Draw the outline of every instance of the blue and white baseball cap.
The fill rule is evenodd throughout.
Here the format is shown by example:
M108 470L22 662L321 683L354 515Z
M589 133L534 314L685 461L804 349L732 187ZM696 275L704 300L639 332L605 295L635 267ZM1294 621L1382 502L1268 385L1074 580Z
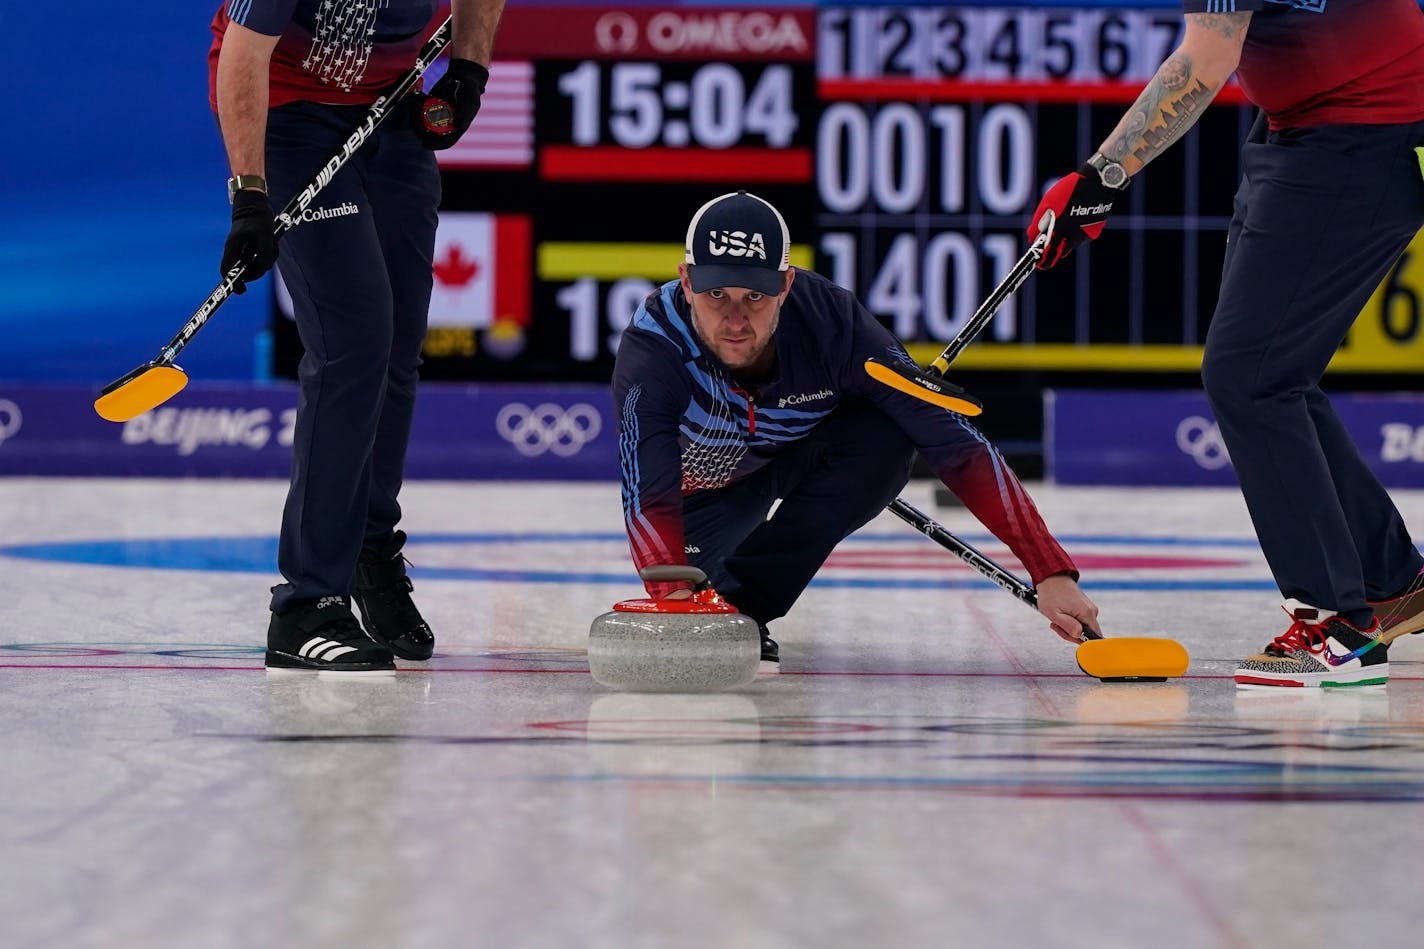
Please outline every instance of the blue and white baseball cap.
M782 216L770 203L744 190L723 195L704 204L693 217L686 235L685 258L693 291L699 293L725 287L743 288L774 295L781 292L789 265L790 238L787 226Z

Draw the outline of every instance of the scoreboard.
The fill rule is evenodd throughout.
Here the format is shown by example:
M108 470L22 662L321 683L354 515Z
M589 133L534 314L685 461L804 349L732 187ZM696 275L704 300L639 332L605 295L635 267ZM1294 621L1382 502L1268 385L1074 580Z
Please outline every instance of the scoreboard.
M518 4L506 9L483 109L462 142L440 155L444 192L424 377L436 379L606 381L620 334L643 296L677 272L687 220L708 198L743 187L772 201L789 220L793 264L817 270L854 292L924 362L937 354L1025 250L1024 228L1045 187L1093 152L1181 36L1182 16L1173 8L1027 6L565 7ZM1216 294L1241 147L1255 112L1230 84L1193 130L1142 173L1100 239L1053 271L1033 275L955 365L965 369L1071 373L1196 371ZM1379 288L1333 363L1337 371L1403 373L1424 369L1424 243L1421 237ZM275 359L278 373L293 375L300 349L279 287Z

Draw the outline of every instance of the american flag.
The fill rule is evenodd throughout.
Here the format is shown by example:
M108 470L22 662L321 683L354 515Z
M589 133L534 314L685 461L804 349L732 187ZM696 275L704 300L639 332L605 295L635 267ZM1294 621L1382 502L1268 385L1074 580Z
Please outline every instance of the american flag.
M533 134L534 126L534 65L528 61L497 61L492 64L489 82L481 101L481 108L471 127L453 147L437 153L440 166L446 168L526 168L532 165L534 156ZM428 90L438 78L427 75L425 86Z

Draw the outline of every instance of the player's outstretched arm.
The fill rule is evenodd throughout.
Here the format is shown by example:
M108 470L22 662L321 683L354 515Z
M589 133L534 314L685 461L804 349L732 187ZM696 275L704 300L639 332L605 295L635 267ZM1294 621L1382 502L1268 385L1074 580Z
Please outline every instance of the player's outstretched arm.
M1187 13L1184 41L1163 63L1095 155L1074 172L1057 181L1043 197L1030 220L1026 235L1031 242L1046 234L1049 240L1037 267L1046 271L1064 259L1075 249L1097 238L1126 192L1132 176L1193 126L1237 67L1252 13Z
M1191 129L1237 67L1252 14L1246 13L1187 13L1183 42L1162 64L1099 150L1104 157L1121 164L1130 177Z

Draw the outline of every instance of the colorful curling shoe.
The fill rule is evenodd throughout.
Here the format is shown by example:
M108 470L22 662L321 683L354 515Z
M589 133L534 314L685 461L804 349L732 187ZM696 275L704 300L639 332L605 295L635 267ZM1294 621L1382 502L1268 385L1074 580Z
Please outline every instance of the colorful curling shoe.
M1360 629L1333 612L1316 608L1292 599L1282 606L1292 618L1291 625L1259 654L1247 657L1238 665L1234 679L1239 686L1305 687L1343 687L1387 684L1388 679L1388 644L1382 637L1379 620L1375 618L1367 629Z

